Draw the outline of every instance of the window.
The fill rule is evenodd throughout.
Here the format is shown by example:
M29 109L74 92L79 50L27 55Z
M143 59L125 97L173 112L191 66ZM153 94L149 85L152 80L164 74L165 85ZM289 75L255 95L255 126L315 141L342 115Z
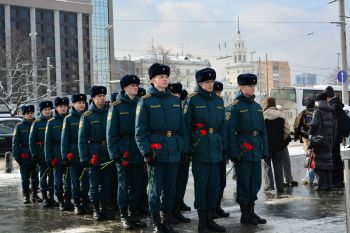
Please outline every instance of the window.
M241 55L238 56L238 61L241 62Z
M293 89L287 89L273 88L275 89L271 89L270 96L275 98L277 101L280 100L289 100L295 102L296 102L296 91L293 87Z
M76 35L77 33L77 28L75 27L69 27L69 34L72 35Z
M53 33L54 31L54 26L52 25L45 25L45 29L46 33Z
M46 40L47 45L52 46L54 45L54 38L52 37L47 37Z
M29 17L29 9L23 8L21 10L20 8L19 16L20 14L20 18L24 19L28 19Z

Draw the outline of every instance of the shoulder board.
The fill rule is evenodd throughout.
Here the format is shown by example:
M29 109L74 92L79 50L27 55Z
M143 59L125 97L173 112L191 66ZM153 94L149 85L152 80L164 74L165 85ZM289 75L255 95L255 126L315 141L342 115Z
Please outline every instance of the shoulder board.
M22 122L20 122L15 125L18 126L22 125Z
M143 99L148 98L153 95L151 94L147 94L142 97Z
M197 92L194 92L190 94L189 97L190 98L198 94Z
M38 122L42 121L41 120L40 118L35 120L34 119L33 123Z
M53 121L55 118L51 118L47 121L49 122Z
M236 105L239 101L240 100L235 99L232 104L232 105Z
M71 114L69 114L65 117L67 118L73 115Z
M216 94L217 96L223 99L223 97L217 93Z
M112 105L117 105L123 102L119 101L121 100L117 100L115 101L114 101Z
M172 93L170 94L176 97L180 98L180 97Z
M86 117L87 116L89 115L93 112L89 110L83 113Z

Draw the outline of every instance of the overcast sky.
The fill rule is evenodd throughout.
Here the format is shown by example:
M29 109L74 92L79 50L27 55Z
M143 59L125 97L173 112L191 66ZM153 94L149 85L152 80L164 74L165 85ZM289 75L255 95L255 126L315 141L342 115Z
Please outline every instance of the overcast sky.
M114 0L115 57L121 58L129 54L133 57L145 54L150 47L152 38L155 45L160 45L174 53L181 54L183 42L184 53L190 53L210 60L214 69L218 70L219 74L223 75L224 65L232 61L230 59L216 60L221 56L232 55L233 41L237 34L237 17L240 16L240 30L248 51L248 57L250 62L250 51L257 51L253 55L253 60L264 59L267 52L269 60L280 60L289 62L293 77L297 74L304 72L316 73L319 77L323 77L336 68L338 63L337 54L340 50L339 27L330 23L339 21L339 2L328 4L329 0L305 0L301 1L289 0L272 0L268 1L248 0L187 0L170 0L166 1L154 0ZM350 11L349 1L345 1L346 15L350 16ZM347 25L348 39L350 30ZM226 41L226 51L224 46Z

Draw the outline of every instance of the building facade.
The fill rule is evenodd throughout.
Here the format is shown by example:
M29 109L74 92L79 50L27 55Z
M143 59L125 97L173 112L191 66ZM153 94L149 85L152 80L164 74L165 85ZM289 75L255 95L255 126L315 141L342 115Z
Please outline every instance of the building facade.
M33 64L32 72L33 80L37 80L38 76L44 76L47 83L46 90L49 96L54 95L67 95L77 92L86 93L91 84L92 80L92 65L91 24L91 19L92 9L91 0L73 0L69 1L49 0L0 0L0 42L4 46L7 53L11 53L13 41L17 39L30 40L30 47Z
M114 37L113 28L114 30L113 21L113 0L92 0L93 11L92 16L92 25L93 57L93 83L96 85L103 85L107 87L109 94L110 92L110 84L112 69L111 67L114 60Z
M317 78L316 74L308 73L303 73L299 75L296 75L295 80L295 86L303 87L312 86L316 85L317 83Z

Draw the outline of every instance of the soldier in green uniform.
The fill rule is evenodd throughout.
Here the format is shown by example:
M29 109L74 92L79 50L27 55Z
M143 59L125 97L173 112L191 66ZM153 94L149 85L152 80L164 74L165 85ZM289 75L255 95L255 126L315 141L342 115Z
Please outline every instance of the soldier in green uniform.
M29 140L29 144L31 153L34 160L39 166L40 182L40 186L43 199L43 207L52 207L57 206L58 203L54 200L54 195L53 184L54 178L52 172L48 173L48 167L45 158L44 149L45 133L47 122L52 116L52 111L53 105L52 101L44 101L39 104L40 114L39 118L33 122L30 132Z
M176 188L175 203L171 220L172 224L177 224L181 222L185 223L189 223L190 219L182 215L180 211L184 208L186 209L184 210L191 210L191 208L187 206L184 202L184 197L186 189L188 179L189 171L189 161L187 156L181 156L181 158L178 167L178 171L176 181ZM181 102L182 84L180 83L171 83L173 84L169 84L168 88L171 92L174 95L179 97Z
M120 209L120 215L123 228L130 229L142 227L146 227L146 224L140 221L136 214L136 207L140 198L143 177L144 163L143 158L135 142L135 122L136 108L139 98L137 97L138 87L140 80L137 76L132 74L130 75L126 75L120 80L121 92L117 97L109 111L107 126L107 144L110 157L115 161L118 173L118 205Z
M61 136L64 117L67 115L69 103L69 99L66 97L55 97L55 111L53 116L48 122L46 128L44 146L45 154L45 158L47 162L48 166L50 166L53 171L54 175L54 187L55 193L60 205L60 210L65 211L73 210L75 208L71 202L71 184L69 172L67 174L66 163L62 160L61 151ZM57 165L54 167L54 161L57 161Z
M33 159L32 155L29 148L29 135L31 126L34 119L34 105L24 105L21 109L23 117L22 122L17 124L13 134L12 143L13 156L19 165L20 166L20 170L22 182L22 187L24 198L24 204L30 204L30 190L34 196L32 198L33 202L41 202L42 200L37 195L39 183L38 172L36 164ZM31 182L31 189L29 187Z
M228 217L230 214L224 211L221 207L221 201L223 197L224 190L226 186L226 165L228 160L227 156L227 152L226 154L223 154L222 159L219 164L219 166L220 172L219 170L220 176L220 187L219 191L218 202L216 208L214 212L215 218L220 217ZM215 81L214 84L214 89L217 94L217 95L222 96L223 87L223 83L218 81Z
M190 94L188 98L184 109L187 138L188 141L186 147L188 155L192 160L192 171L194 179L195 199L194 207L197 209L199 218L198 232L206 232L210 231L219 232L226 232L225 228L215 223L213 219L213 213L217 205L219 193L220 183L219 164L222 159L222 154L226 147L225 109L223 100L220 96L216 94L213 88L216 77L216 71L210 68L206 68L196 72L197 87L195 89L194 93Z
M248 74L240 74L237 79L240 90L236 97L235 101L227 107L226 115L228 134L228 154L231 160L235 165L237 177L237 196L236 200L240 205L242 215L240 222L243 224L249 224L254 225L261 224L265 224L266 220L261 218L255 214L254 207L257 198L257 194L260 189L262 180L261 175L261 159L267 158L268 154L268 145L266 129L264 121L262 109L260 105L254 101L255 95L254 95L257 79L257 75L246 73Z
M151 80L151 87L147 90L148 94L142 97L139 102L137 107L136 114L135 135L137 144L148 166L148 184L149 206L154 228L154 232L176 232L170 225L170 216L174 205L176 188L176 179L178 163L184 147L184 136L185 138L183 116L180 99L170 93L167 89L169 81L170 67L166 65L155 63L149 69L149 76ZM162 224L160 220L160 213L161 206L164 214Z
M72 107L69 111L69 115L64 118L61 139L61 145L62 159L69 168L71 177L72 197L74 202L75 212L78 216L86 213L91 213L91 211L88 207L89 201L88 190L89 192L89 184L88 175L83 176L81 182L79 179L82 172L84 168L81 164L80 161L78 149L78 134L80 117L84 113L87 98L85 94L73 94L71 98L72 103Z
M104 219L112 219L115 217L106 209L108 200L111 200L113 196L113 184L110 179L113 175L113 166L108 166L101 170L101 164L110 161L107 148L106 137L106 131L108 108L105 104L107 91L106 87L102 86L92 86L90 90L90 94L93 100L89 106L89 110L83 113L79 124L78 145L80 160L85 169L89 169L90 181L90 199L93 205L93 216L95 220L100 221Z

